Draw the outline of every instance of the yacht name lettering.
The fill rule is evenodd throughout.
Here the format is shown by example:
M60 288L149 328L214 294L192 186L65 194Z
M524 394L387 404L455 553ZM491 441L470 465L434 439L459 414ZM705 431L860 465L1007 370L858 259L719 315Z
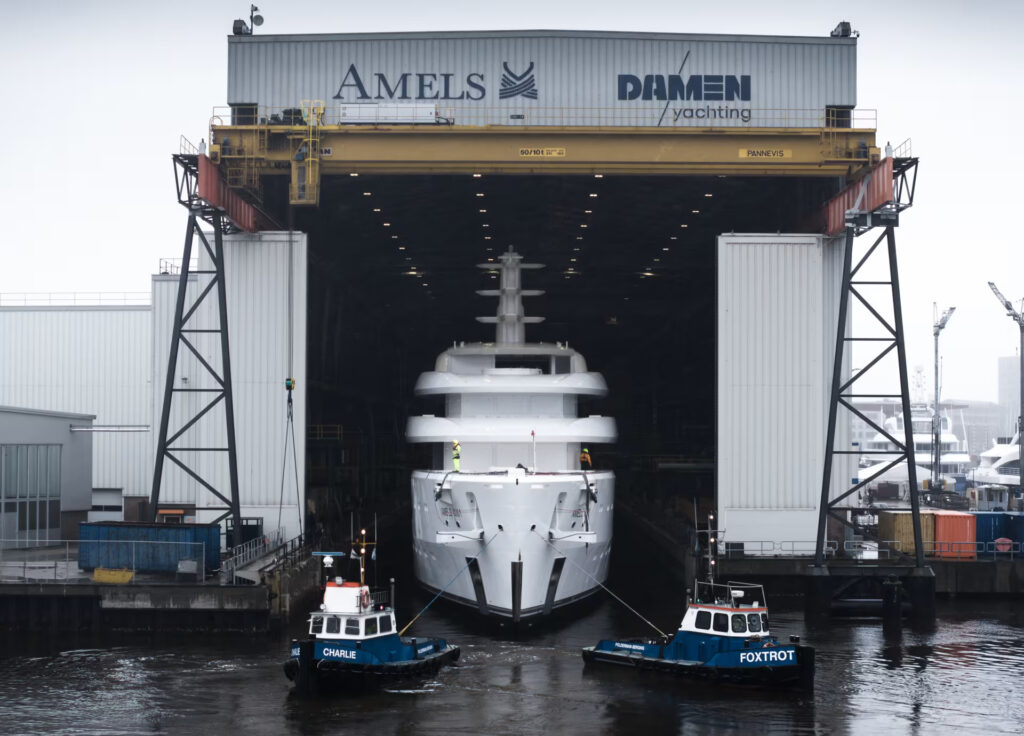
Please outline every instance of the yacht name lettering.
M378 71L365 77L361 75L355 64L350 64L333 98L340 100L462 100L478 101L485 97L484 74L476 72L470 73L458 80L454 73L440 72L405 72L389 77Z
M346 649L325 647L323 650L323 656L328 657L337 657L347 659L356 659L357 654L356 651Z
M763 651L740 652L740 663L755 663L778 662L795 662L794 656L795 652L791 650L775 651L777 650L761 650Z
M429 652L433 650L433 644L428 644L428 645L421 647L417 650L419 654L424 654Z

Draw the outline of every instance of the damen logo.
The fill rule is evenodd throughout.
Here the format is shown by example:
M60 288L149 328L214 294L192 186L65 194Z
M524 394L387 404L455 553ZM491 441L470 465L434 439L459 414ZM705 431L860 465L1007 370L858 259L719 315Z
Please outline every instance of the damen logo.
M534 62L531 62L528 68L520 74L512 72L507 62L503 62L503 72L501 76L499 94L499 99L506 99L521 96L531 99L538 99L538 94L534 72Z

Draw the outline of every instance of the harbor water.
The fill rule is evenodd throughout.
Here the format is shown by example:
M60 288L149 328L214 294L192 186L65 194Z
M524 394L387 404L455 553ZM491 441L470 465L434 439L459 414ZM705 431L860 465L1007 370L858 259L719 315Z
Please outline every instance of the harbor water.
M579 649L604 637L658 634L615 599L604 594L574 619L516 635L479 626L467 612L438 605L428 608L410 633L445 637L462 648L460 661L430 679L367 695L306 698L295 695L281 669L290 638L305 631L301 620L277 637L221 637L180 634L115 635L81 639L0 637L0 734L335 734L540 734L839 733L862 734L939 733L1021 733L1024 714L1024 614L1016 600L941 600L935 629L884 633L878 620L847 620L808 630L799 611L772 609L772 631L781 638L795 633L818 650L815 692L764 691L700 684L624 668L584 666ZM671 633L682 617L683 583L666 575L642 540L618 540L610 582L613 590L663 632ZM399 622L404 622L431 599L413 590L411 582L399 590Z

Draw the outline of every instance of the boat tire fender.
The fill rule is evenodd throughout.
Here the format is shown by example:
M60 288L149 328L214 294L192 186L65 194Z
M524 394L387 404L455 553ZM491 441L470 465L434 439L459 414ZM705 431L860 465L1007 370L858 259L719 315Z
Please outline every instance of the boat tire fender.
M361 597L361 604L364 609L369 608L370 604L370 596L368 590L363 590Z

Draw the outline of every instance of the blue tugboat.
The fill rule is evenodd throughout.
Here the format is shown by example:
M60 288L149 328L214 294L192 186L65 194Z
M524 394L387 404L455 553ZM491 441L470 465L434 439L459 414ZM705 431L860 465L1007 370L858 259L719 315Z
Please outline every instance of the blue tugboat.
M443 639L424 639L403 637L398 633L393 609L388 604L388 592L371 593L370 588L362 582L350 582L336 576L325 584L322 606L310 615L308 639L292 641L289 659L284 662L284 672L300 692L340 692L371 688L404 679L431 675L459 658L460 650ZM334 560L326 555L324 565L329 568Z
M814 648L797 644L799 637L790 637L792 644L782 644L771 634L763 589L759 584L698 582L675 637L656 640L602 640L596 646L583 648L582 653L585 662L625 665L640 670L649 670L710 681L743 684L794 686L812 690L814 675Z

